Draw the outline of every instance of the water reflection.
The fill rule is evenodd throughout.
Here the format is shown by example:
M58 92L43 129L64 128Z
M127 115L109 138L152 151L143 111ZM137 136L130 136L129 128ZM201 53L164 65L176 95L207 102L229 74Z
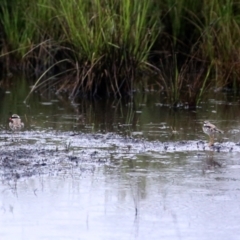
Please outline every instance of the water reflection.
M16 152L20 147L30 155L35 148L49 150L45 155L39 154L38 164L47 163L35 174L28 177L26 170L25 175L18 169L11 170L17 175L12 180L4 177L4 169L1 169L0 181L0 235L2 239L46 239L193 239L232 239L236 239L240 232L238 225L240 218L239 193L239 153L235 144L239 142L239 127L238 117L240 113L238 99L219 93L214 98L201 104L200 108L192 111L170 109L162 105L157 93L146 95L136 95L135 99L89 101L85 99L75 103L56 95L34 94L26 105L23 101L29 90L25 81L19 81L10 89L5 89L0 101L0 132L1 162L12 166ZM226 133L222 138L217 139L216 147L224 145L224 148L208 149L207 138L200 127L204 119L210 120ZM18 135L19 142L12 142L9 136L8 123L9 112L18 113L24 121L26 126L25 130ZM64 151L67 140L71 143L68 150ZM128 136L127 140L120 136ZM25 158L17 159L23 162ZM54 163L48 162L54 158ZM43 170L51 168L49 172Z
M1 185L0 210L0 234L8 239L25 239L30 236L36 239L58 239L64 236L69 239L123 239L144 239L148 238L181 239L208 239L209 235L214 239L235 238L240 232L238 225L240 208L238 201L240 193L236 183L239 179L238 170L227 166L221 167L212 165L203 157L197 157L193 154L176 153L164 158L156 155L139 156L135 161L129 160L122 161L120 165L113 164L96 167L94 171L86 171L79 175L76 169L71 173L59 173L53 177L45 175L31 178L22 179L18 182L14 192L10 187ZM218 161L224 164L226 156L218 156ZM206 164L212 168L208 171L202 171ZM233 157L229 161L235 161Z
M1 128L7 128L7 123L10 113L18 113L25 121L26 129L30 130L39 129L52 129L64 131L101 132L117 132L125 135L142 137L149 140L159 140L164 141L185 139L186 140L207 139L202 132L201 127L203 120L209 119L221 129L225 130L224 141L239 141L240 134L239 129L238 115L240 115L239 106L239 100L235 99L231 102L225 101L227 95L218 93L213 100L202 102L201 107L193 111L168 109L168 107L162 107L160 98L158 93L144 94L136 94L133 99L121 99L123 100L109 99L106 101L100 99L91 101L82 98L78 103L72 103L68 99L58 95L50 94L33 94L25 105L23 102L29 91L26 81L21 81L16 81L10 89L5 89L5 94L1 93L2 99L0 102L0 120Z

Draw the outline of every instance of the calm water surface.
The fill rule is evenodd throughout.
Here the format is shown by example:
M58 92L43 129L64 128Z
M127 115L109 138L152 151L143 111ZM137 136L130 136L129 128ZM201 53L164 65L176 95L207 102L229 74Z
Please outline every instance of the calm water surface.
M0 234L2 239L129 239L240 239L240 173L240 152L221 152L206 150L163 151L145 150L134 151L130 148L118 147L116 143L114 147L108 149L103 146L94 146L94 150L111 155L104 164L91 161L76 165L70 169L21 178L14 181L7 181L0 176ZM31 139L36 132L41 133L41 140L29 141L28 145L47 147L53 135L53 140L57 134L80 133L71 139L73 143L69 154L89 148L93 148L92 144L77 146L77 139L81 137L82 141L90 134L116 134L147 142L174 142L203 140L207 147L207 137L202 133L201 126L203 120L209 119L226 133L216 139L217 143L226 142L233 146L240 141L240 124L238 120L240 114L239 99L220 92L201 103L201 107L194 111L182 110L175 111L164 106L157 94L137 95L132 100L112 101L101 100L93 102L84 101L74 103L57 96L33 95L25 105L23 101L27 94L28 89L23 80L2 91L0 106L0 116L1 148L10 144L12 135L8 128L9 112L18 113L22 118L26 126L20 136ZM16 146L20 147L26 140Z

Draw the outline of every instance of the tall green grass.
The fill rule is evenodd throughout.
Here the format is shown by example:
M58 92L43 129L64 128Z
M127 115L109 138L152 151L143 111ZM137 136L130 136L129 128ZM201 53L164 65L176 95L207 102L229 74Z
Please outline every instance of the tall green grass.
M160 31L158 24L158 16L153 7L152 3L148 1L138 0L126 0L122 1L110 0L91 0L93 1L77 0L69 2L64 0L60 0L60 6L58 10L58 18L67 40L75 50L75 57L82 62L80 69L83 74L79 74L80 78L77 88L77 90L81 89L85 92L94 88L102 88L105 84L106 88L105 91L108 95L112 92L121 96L122 88L128 91L132 89L133 79L136 69L147 61L151 48ZM72 95L75 95L76 91L72 91Z
M0 60L7 71L11 71L12 62L17 62L23 71L37 78L34 88L45 86L54 86L59 92L67 90L72 98L79 96L111 95L120 96L131 93L136 85L143 81L143 86L147 85L146 78L135 77L139 74L157 72L155 80L162 88L171 104L176 107L180 103L187 102L191 105L196 105L204 95L204 92L213 87L233 87L237 90L240 86L240 66L239 62L240 36L240 4L232 0L195 1L189 0L123 0L119 1L115 0L11 0L13 1L2 0L0 7L0 22L2 31Z
M17 5L13 4L9 5L6 0L2 6L1 19L5 32L4 52L2 55L18 56L25 70L32 69L35 74L40 77L43 72L47 73L51 69L51 74L54 74L54 70L51 66L65 59L68 63L67 67L59 64L57 71L61 70L64 74L67 68L72 68L71 80L67 78L67 84L62 84L69 89L70 94L73 98L80 94L86 94L93 95L97 93L107 94L122 95L122 93L132 91L134 78L137 69L144 67L148 59L149 53L160 31L160 28L158 12L154 10L153 2L141 0L125 0L121 1L111 0L75 0L71 1L61 0L36 0L16 1ZM11 54L13 51L15 55Z
M192 106L197 105L206 92L213 88L219 88L234 87L235 89L240 87L240 67L239 61L240 37L240 33L239 29L240 23L240 6L237 2L230 0L198 1L181 0L177 1L170 0L160 1L165 13L162 17L162 20L167 29L161 33L159 38L168 39L168 41L160 41L164 43L162 49L157 51L161 51L160 58L157 62L157 66L160 71L160 79L159 81L162 85L170 102L175 106L185 102ZM170 66L170 72L167 66Z

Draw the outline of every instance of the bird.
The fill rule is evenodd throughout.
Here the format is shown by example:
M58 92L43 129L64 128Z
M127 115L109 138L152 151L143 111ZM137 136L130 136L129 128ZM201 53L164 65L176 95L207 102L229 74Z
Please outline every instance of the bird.
M216 126L212 124L208 121L204 121L204 123L202 127L204 133L208 135L209 137L209 146L213 146L214 142L214 135L215 133L219 133L223 134L224 132L216 127Z
M20 116L16 114L13 114L9 119L10 123L9 121L9 126L11 130L15 131L22 130L20 129L24 128L24 124L21 120Z

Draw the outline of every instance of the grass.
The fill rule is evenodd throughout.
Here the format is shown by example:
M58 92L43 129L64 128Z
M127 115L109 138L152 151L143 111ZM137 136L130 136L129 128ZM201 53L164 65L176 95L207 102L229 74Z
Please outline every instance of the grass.
M187 103L190 107L195 106L210 88L233 88L236 93L240 86L240 66L239 62L240 36L240 4L232 0L216 0L203 2L187 0L163 0L159 1L153 0L148 1L144 0L75 0L71 1L61 0L29 0L11 1L3 0L0 9L0 28L2 29L0 63L6 73L17 69L22 71L30 77L36 79L33 90L44 87L55 89L57 93L67 92L72 99L82 96L116 96L131 95L136 86L140 84L146 87L148 78L135 77L144 74L156 74L155 80L165 93L169 102L175 107Z

